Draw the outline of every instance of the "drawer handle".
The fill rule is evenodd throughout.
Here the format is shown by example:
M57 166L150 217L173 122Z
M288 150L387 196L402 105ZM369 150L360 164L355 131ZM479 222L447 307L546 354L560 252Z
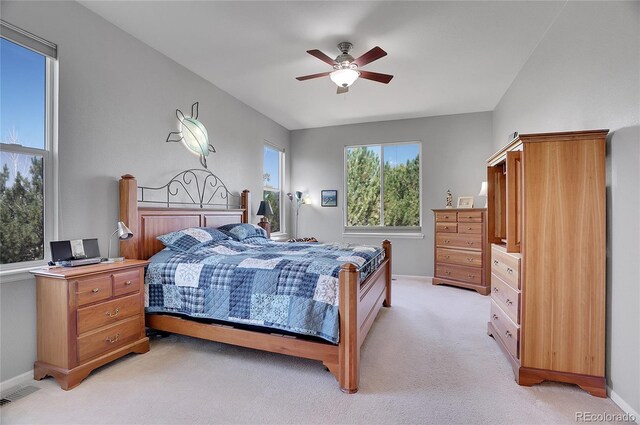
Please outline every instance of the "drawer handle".
M469 258L468 256L467 260L468 262L472 262L475 260L473 258Z
M125 286L129 286L133 283L131 282L133 281L129 280L125 282Z
M497 266L498 264L498 260L493 260L493 264Z
M93 288L92 291L92 293L96 293L99 292L100 288Z
M449 240L445 240L444 242L445 244L449 244L451 242Z
M472 227L468 227L467 230L472 230L473 228Z
M493 290L495 293L499 292L499 288L495 287L494 286Z
M112 312L114 313L108 312L104 313L111 318L118 316L119 312L119 308L117 308Z
M507 330L505 333L505 336L509 338L512 338L512 333L511 335L510 331Z
M493 314L493 320L498 320L498 316L495 314Z
M445 216L443 217L447 219L450 217L447 215Z
M451 271L445 271L445 274L449 276L450 274L451 276Z
M514 303L509 299L507 299L506 302L507 305L511 305Z
M507 267L507 273L511 274L513 273L513 269Z
M467 241L468 246L469 245L473 245L475 243L472 241Z
M104 340L109 343L114 343L119 340L120 334L121 333L117 333L114 337L108 337Z
M468 278L472 279L476 277L475 276L474 274L468 274Z
M447 226L445 226L444 229L447 230L450 228Z
M448 255L443 256L447 259L448 259L451 257Z

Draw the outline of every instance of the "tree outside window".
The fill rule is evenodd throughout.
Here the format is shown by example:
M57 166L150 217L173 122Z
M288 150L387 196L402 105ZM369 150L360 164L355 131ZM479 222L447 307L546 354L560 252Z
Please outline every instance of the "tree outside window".
M421 198L420 143L390 143L386 144L346 147L346 226L356 228L390 227L397 228L418 228L421 224L420 200Z

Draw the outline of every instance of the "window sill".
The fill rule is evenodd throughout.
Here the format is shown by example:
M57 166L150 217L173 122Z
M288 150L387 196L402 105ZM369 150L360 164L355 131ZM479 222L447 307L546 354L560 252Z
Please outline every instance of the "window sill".
M43 261L39 263L35 263L28 266L12 269L4 270L0 270L0 283L9 283L26 280L33 278L33 275L29 272L47 265L47 261Z
M360 237L369 238L367 237L376 238L384 237L387 238L410 239L424 239L425 235L423 233L415 232L410 233L406 232L343 232L343 237L350 238L356 238Z

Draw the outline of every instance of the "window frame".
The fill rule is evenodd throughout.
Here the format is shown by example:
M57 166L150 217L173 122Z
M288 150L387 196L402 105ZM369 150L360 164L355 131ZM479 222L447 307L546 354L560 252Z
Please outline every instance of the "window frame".
M44 238L43 259L5 264L0 264L0 275L3 283L23 280L31 277L28 271L47 264L50 257L50 246L49 242L58 238L59 231L58 227L59 219L58 196L59 191L58 180L58 113L59 81L58 77L59 65L57 59L33 47L28 43L17 40L3 33L0 37L20 46L45 56L45 142L44 149L33 148L17 145L0 143L0 149L4 152L13 152L22 154L43 156ZM10 25L3 21L2 28L4 33L7 28L20 31L21 37L32 37L35 46L44 41L38 37Z
M279 193L280 231L271 233L271 238L287 235L286 219L285 196L284 192L285 172L285 149L265 140L262 148L268 148L278 152L278 166L279 180L278 184L279 188ZM264 191L275 192L270 188L265 187L263 179L263 194L260 200L264 200ZM265 171L264 162L263 158L263 176Z
M368 236L375 237L392 235L400 237L413 238L423 238L424 234L422 233L423 223L423 178L422 141L418 140L400 141L362 144L356 145L345 145L343 153L343 205L343 236ZM400 145L418 145L419 171L419 226L385 226L384 224L384 183L385 179L384 170L384 148L388 146L397 146ZM348 150L355 148L367 148L369 147L380 147L380 225L376 226L348 226L348 170L347 166Z

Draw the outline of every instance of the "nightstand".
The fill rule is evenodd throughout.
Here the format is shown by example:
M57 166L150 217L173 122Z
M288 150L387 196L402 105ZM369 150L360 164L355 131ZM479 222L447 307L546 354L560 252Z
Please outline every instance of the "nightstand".
M149 340L145 334L144 297L144 268L149 261L125 260L126 261L68 268L61 267L33 270L36 279L37 301L37 360L34 365L34 379L39 380L47 376L53 376L64 390L69 390L80 384L93 370L129 353L146 353L149 349Z

